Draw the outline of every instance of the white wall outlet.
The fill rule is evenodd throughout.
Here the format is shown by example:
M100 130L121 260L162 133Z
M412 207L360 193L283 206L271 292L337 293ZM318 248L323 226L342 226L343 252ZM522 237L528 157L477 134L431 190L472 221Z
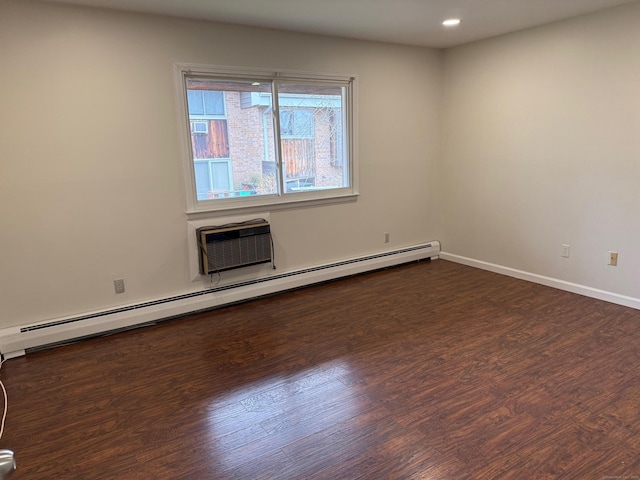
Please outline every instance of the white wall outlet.
M569 258L570 256L570 250L571 246L567 244L563 244L562 247L562 251L561 256L565 258Z
M617 266L618 260L618 252L610 251L609 252L609 260L608 265L613 266Z
M124 279L115 279L113 283L114 283L114 289L116 294L120 294L125 292L125 288Z

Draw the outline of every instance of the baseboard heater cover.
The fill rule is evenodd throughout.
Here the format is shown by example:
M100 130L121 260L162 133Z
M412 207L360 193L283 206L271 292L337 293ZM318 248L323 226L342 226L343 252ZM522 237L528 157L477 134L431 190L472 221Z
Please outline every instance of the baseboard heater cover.
M151 301L71 317L67 317L29 325L0 329L0 352L5 359L21 355L30 350L138 326L199 311L211 309L263 296L306 286L351 275L424 259L437 259L440 253L440 242L434 241L428 243L356 258L268 276Z

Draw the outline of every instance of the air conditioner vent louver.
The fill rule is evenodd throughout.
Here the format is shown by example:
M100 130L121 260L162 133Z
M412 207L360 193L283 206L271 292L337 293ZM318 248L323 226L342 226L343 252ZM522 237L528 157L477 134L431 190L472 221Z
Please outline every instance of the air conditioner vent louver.
M271 235L269 223L261 219L237 224L200 228L196 230L200 254L200 274L209 274L231 269L272 261Z

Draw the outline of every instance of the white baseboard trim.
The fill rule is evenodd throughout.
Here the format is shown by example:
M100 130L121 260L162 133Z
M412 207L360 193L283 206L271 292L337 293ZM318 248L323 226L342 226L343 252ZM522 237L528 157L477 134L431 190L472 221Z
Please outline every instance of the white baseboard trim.
M270 276L194 292L148 302L120 307L109 310L92 312L81 315L54 319L28 325L0 329L0 352L5 359L23 355L30 349L59 344L83 338L143 325L166 319L223 306L343 277L429 258L438 258L440 251L440 242L434 241L428 243L411 246L399 249L283 273L275 272Z
M620 305L640 310L640 299L602 290L587 286L561 280L499 265L445 252L440 252L440 258L473 267L516 278L574 293Z

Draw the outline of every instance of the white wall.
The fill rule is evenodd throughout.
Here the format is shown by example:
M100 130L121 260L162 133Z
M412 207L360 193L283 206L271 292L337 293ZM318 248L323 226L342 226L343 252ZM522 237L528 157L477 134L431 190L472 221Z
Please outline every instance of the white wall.
M443 250L450 253L637 298L640 294L640 110L640 4L636 3L595 14L449 50L444 56L444 132L442 166L444 227ZM619 267L607 266L608 250L619 251ZM560 258L563 243L571 245L571 258Z
M360 199L354 203L270 211L280 273L440 238L449 253L639 298L640 179L640 62L640 7L639 3L442 52L433 50L100 10L10 0L0 3L0 327L25 324L202 289L190 279L184 192L174 97L173 63L177 61L359 74ZM124 277L128 293L115 296L111 280ZM619 267L606 266L607 250L619 251ZM572 244L570 259L560 258L562 243ZM391 245L382 244L384 231L391 231Z
M182 293L203 287L192 282L189 273L184 190L174 98L173 62L191 62L355 74L359 75L360 198L354 203L273 211L271 217L280 272L437 239L440 234L437 205L438 183L435 173L439 151L441 56L440 51L91 9L11 0L0 4L0 327L19 325ZM111 281L122 276L126 281L127 293L115 296ZM391 232L391 244L382 244L384 231Z

